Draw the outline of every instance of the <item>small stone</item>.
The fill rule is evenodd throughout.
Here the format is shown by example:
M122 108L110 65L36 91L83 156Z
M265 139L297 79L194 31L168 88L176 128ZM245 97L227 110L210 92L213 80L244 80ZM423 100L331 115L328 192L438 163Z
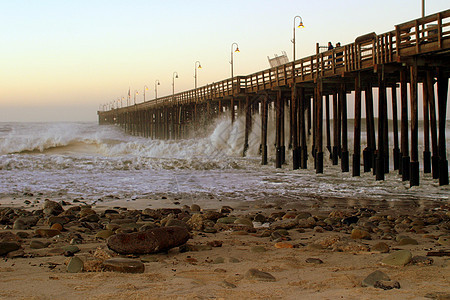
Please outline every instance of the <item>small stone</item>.
M276 247L274 248L282 249L289 248L293 248L295 247L291 244L286 242L279 242L274 245Z
M232 224L238 219L235 217L222 217L217 220L217 223L228 224Z
M143 273L145 269L145 265L139 260L127 258L112 258L104 261L103 260L103 265L106 271L110 271L126 273Z
M2 256L8 253L19 249L20 248L20 244L15 242L0 242L0 255Z
M188 228L188 225L184 221L176 219L170 219L170 221L169 219L165 225L167 227L171 227L176 226L181 227Z
M82 260L76 256L75 256L71 258L67 266L67 272L72 273L77 273L82 272L84 264Z
M306 262L306 263L321 264L324 262L320 259L316 258L309 258L305 260Z
M66 246L62 248L65 253L72 254L72 255L79 252L80 251L79 247L78 247L74 245L69 245L67 246Z
M371 251L377 251L383 253L388 253L390 250L389 246L385 243L383 242L379 242L372 246Z
M418 244L417 240L407 237L408 238L402 238L402 239L398 241L398 245L400 246L407 245L418 245Z
M227 288L234 288L238 287L236 285L225 280L221 282L220 285L221 286Z
M252 220L251 220L247 218L239 218L234 221L234 224L238 224L245 225L251 227L253 227L253 223Z
M276 280L276 278L272 275L269 273L257 270L258 269L251 268L253 269L250 269L246 272L245 277L249 279L259 280L260 281L275 282Z
M381 281L377 281L374 285L374 288L377 288L385 290L390 290L395 288L396 289L400 289L400 285L398 281L391 281L379 280Z
M30 227L28 226L27 226L23 220L18 219L14 222L13 227L13 229L16 230L26 230Z
M60 234L60 231L55 229L37 229L36 231L35 229L35 234L39 235L41 237L45 237L50 238L48 237L53 237Z
M257 214L254 218L254 221L257 222L264 223L266 221L266 217L265 216L261 214Z
M95 238L103 239L107 239L114 234L114 232L110 230L102 230L96 233Z
M218 230L212 227L205 227L203 230L204 233L216 233L217 231Z
M49 215L58 215L63 212L64 212L64 210L60 204L54 201L53 201L46 199L44 203L44 208L43 210L44 214Z
M382 280L389 281L390 279L388 275L381 271L377 270L368 275L362 282L362 286L365 287L373 287L376 282Z
M39 249L46 248L48 245L48 243L44 243L44 242L37 240L32 240L30 243L30 248L33 249Z
M410 263L414 265L424 266L431 265L434 263L434 260L431 258L424 256L413 256Z
M213 264L220 264L225 262L225 259L222 257L218 257L213 260Z
M157 256L153 255L142 255L144 256L140 256L140 259L143 263L158 262L158 260Z
M198 212L202 209L201 208L200 206L196 204L192 204L190 208L191 211L194 212Z
M263 246L255 246L251 247L251 252L260 253L262 253L267 251L265 247Z
M63 230L63 226L62 225L58 223L54 223L51 227L51 229L52 229L56 230L61 231Z
M395 252L384 258L381 262L386 265L395 266L404 266L410 262L412 258L412 255L410 251L406 250L400 250Z
M222 247L223 242L222 241L214 240L215 241L210 241L206 244L209 245L212 247Z
M238 263L241 261L239 259L232 257L230 257L229 260L230 263Z
M351 238L354 239L371 239L370 233L364 230L357 229L353 229L351 233Z

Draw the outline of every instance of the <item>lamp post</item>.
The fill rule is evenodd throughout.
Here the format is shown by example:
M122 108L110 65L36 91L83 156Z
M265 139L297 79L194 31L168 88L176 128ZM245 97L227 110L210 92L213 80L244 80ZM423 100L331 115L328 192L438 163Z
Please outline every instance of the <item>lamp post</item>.
M422 0L422 18L425 17L425 0Z
M121 107L123 107L123 103L124 97L122 97L121 100Z
M233 42L235 43L232 43L231 48L231 63L230 61L231 67L231 76L233 80L234 77L234 64L233 62L234 52L240 52L239 48L237 43ZM236 45L236 48L233 52L234 47L232 46Z
M302 18L299 16L295 16L294 18L293 35L293 41L292 39L293 47L293 61L295 62L296 55L295 54L296 47L295 34L296 25L295 24L296 19L299 18L300 22L298 26L296 27L300 28L304 28L303 21L302 23Z
M195 76L194 74L195 82L195 89L197 89L197 69L201 69L202 67L200 62L198 61L196 61L195 64ZM198 63L198 67L197 65Z
M136 106L136 96L138 95L138 91L136 89L134 96L134 103Z
M159 80L155 80L155 99L157 99L157 86L160 85L160 81Z
M143 93L144 95L144 101L145 103L146 96L146 92L148 89L147 84L146 86L145 84Z
M174 79L177 78L178 78L178 74L177 72L173 72L172 89L172 93L173 91L172 95L173 96L172 98L172 102L174 98Z

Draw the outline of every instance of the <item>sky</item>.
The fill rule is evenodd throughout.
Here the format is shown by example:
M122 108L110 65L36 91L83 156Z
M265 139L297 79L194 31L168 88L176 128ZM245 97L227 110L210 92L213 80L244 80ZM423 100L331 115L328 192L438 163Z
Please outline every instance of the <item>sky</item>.
M177 72L179 76L175 81L175 93L194 88L195 61L200 61L202 69L198 70L198 86L230 78L231 43L238 43L240 52L234 54L234 75L247 75L269 68L267 56L281 55L284 50L292 60L292 48L293 22L296 14L302 17L305 28L296 30L296 59L315 54L316 42L324 46L329 41L345 44L353 42L356 37L371 32L379 34L393 30L395 25L420 17L422 0L384 0L372 1L350 0L333 1L317 0L276 1L254 0L201 1L105 0L28 0L0 1L0 28L2 28L0 54L0 121L97 121L96 112L102 105L127 96L128 90L139 92L137 101L142 103L144 86L148 86L146 100L153 99L155 94L155 80L159 80L158 96L171 95L173 72ZM449 9L448 0L426 0L426 15Z

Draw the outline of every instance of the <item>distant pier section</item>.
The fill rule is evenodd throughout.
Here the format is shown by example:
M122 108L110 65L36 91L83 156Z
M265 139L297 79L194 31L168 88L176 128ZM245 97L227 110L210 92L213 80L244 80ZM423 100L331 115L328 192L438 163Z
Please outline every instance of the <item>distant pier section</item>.
M158 139L182 139L220 114L230 114L232 123L241 114L245 115L245 143L242 153L246 153L253 115L258 114L261 118L261 163L267 165L267 144L276 144L276 167L280 168L286 163L285 156L286 151L292 151L293 169L307 168L308 154L313 156L316 173L324 173L324 158L329 156L333 165L341 165L342 172L352 172L352 176L360 176L360 172L372 172L377 180L383 180L389 171L389 160L393 159L393 169L397 170L403 181L409 181L412 187L420 184L419 155L423 164L423 173L430 173L442 185L449 185L449 177L445 135L448 86L450 74L450 9L395 26L394 30L381 34L370 33L356 38L355 42L323 52L317 47L316 54L245 76L238 76L190 90L125 107L98 112L99 124L116 124L131 134ZM347 96L354 91L354 142L351 158L348 143ZM361 113L363 92L365 101L367 147L361 150ZM267 141L268 110L273 110L275 117L276 141ZM423 109L423 152L419 154L419 104ZM387 116L388 105L393 114L393 125L389 129ZM290 116L288 129L283 124L286 113ZM422 88L423 100L419 103L419 82ZM389 131L394 135L393 145L389 145ZM400 104L397 108L397 92L399 88ZM311 146L306 143L311 134L313 142ZM374 115L374 105L378 107L378 116ZM373 88L379 89L374 98ZM392 101L388 102L388 92Z

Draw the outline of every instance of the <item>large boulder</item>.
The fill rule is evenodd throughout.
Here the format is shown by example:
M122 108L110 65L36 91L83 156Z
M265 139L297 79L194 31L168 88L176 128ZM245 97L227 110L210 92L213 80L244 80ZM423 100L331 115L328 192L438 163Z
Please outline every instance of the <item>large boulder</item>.
M121 254L146 254L162 252L181 245L185 244L188 240L190 236L188 230L182 227L164 227L162 228L156 228L141 232L127 233L119 233L108 238L107 244L110 249Z

